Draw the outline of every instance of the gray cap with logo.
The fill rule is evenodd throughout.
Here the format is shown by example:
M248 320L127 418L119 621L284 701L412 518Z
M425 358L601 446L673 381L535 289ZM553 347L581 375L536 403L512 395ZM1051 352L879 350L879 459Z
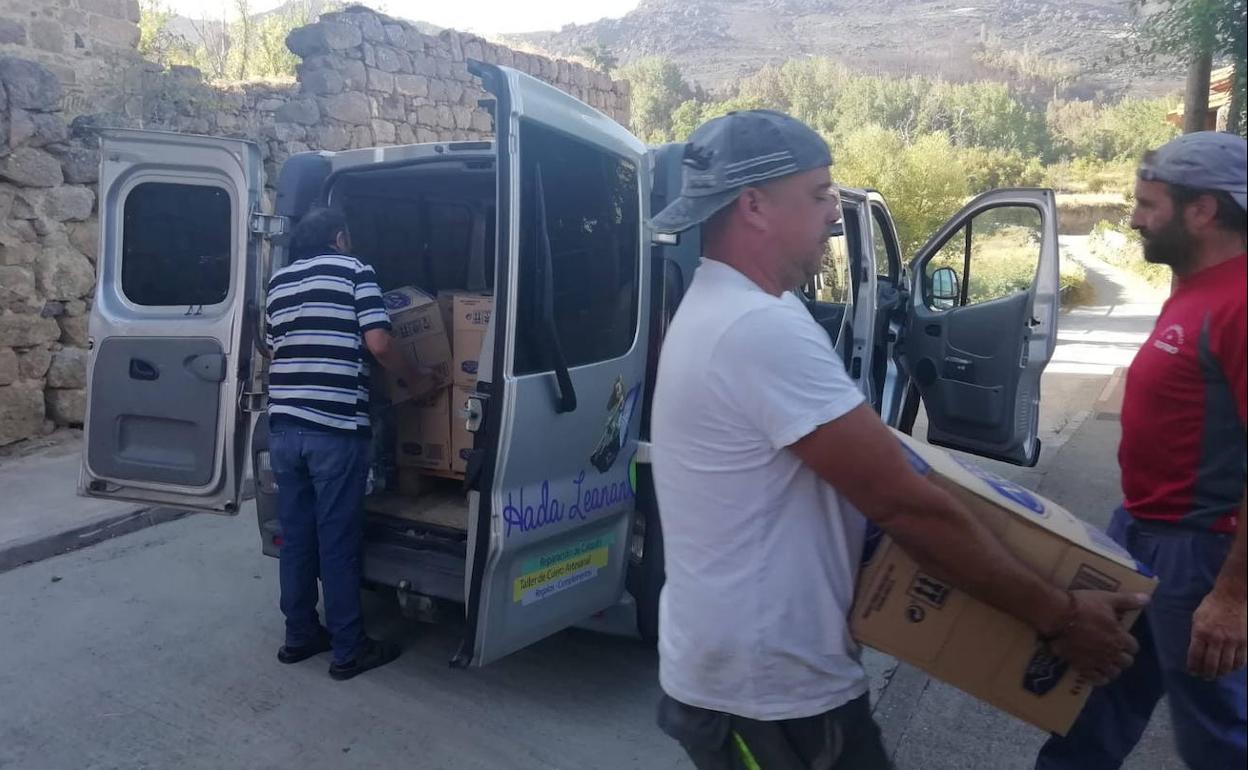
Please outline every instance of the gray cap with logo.
M1227 192L1243 210L1248 211L1248 143L1243 137L1223 132L1203 131L1180 136L1148 155L1139 168L1138 175L1141 180L1163 182L1196 190Z
M832 158L826 143L817 133L803 123L785 114L768 110L751 110L730 113L702 124L690 137L684 150L681 195L650 220L653 227L659 233L678 233L699 225L736 199L745 187L789 175L832 165Z

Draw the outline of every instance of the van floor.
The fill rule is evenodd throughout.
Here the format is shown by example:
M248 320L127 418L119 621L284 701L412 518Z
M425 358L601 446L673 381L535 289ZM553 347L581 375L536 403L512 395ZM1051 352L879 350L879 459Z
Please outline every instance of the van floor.
M458 532L466 533L468 528L468 509L466 497L462 489L452 487L425 491L418 497L410 497L393 494L374 495L366 498L364 505L366 512Z

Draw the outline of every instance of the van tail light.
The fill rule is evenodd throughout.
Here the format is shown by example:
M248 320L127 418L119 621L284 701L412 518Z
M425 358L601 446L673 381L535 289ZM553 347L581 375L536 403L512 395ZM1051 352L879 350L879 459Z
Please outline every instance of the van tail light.
M259 488L261 493L271 495L276 493L278 488L271 464L271 456L269 451L263 450L257 454L256 463L256 475Z

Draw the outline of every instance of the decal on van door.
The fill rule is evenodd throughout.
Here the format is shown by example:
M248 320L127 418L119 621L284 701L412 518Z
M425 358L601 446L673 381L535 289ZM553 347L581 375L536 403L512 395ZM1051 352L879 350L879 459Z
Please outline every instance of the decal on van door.
M636 385L625 394L623 378L617 378L608 401L606 422L603 434L590 459L592 465L601 473L606 473L613 467L627 439L629 427L637 405L640 385Z
M622 478L615 482L586 484L586 473L583 469L572 482L573 488L571 495L563 496L552 493L549 480L543 481L537 489L530 487L508 492L502 516L505 525L504 536L509 537L514 533L527 533L566 521L586 521L589 514L612 508L632 500L634 495L628 479ZM526 489L530 499L526 505Z
M615 539L613 532L599 537L579 542L551 553L526 561L521 567L521 574L515 578L513 585L513 601L527 605L590 580L597 576L599 570L606 567L609 561L610 548Z

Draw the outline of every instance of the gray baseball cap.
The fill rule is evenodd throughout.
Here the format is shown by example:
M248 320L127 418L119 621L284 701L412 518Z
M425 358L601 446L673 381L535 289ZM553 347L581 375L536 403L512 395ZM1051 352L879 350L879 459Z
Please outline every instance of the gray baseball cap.
M1139 178L1146 181L1158 181L1198 190L1223 191L1229 194L1243 210L1248 211L1248 142L1242 137L1224 132L1204 131L1182 135L1146 156L1138 171Z
M789 175L831 165L832 159L826 142L814 131L803 123L785 114L768 110L750 110L729 113L709 121L694 131L686 144L683 159L681 195L650 220L652 226L658 233L679 233L701 224L736 199L745 187Z

